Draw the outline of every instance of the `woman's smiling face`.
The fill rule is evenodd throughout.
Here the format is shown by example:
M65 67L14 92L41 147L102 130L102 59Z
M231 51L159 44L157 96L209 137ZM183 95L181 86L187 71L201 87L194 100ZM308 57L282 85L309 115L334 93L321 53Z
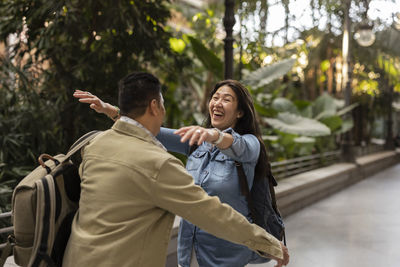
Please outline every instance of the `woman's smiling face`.
M233 128L239 118L243 115L242 111L238 110L238 100L236 94L229 86L225 85L219 88L213 95L209 103L209 113L211 118L211 122L212 126L220 130L224 130L230 127Z

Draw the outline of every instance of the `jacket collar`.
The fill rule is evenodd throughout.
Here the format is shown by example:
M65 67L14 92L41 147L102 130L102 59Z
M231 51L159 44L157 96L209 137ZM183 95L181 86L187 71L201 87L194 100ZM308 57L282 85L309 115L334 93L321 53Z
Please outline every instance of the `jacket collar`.
M134 124L120 119L116 121L112 127L112 129L123 134L133 136L140 139L158 146L164 150L166 150L166 149L150 132L146 129L142 125L135 121L138 124Z

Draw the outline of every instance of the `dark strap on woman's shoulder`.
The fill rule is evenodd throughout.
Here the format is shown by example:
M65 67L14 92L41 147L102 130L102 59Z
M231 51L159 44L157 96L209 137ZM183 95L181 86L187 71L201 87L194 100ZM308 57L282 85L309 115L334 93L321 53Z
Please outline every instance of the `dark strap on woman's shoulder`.
M248 183L242 164L239 162L235 161L235 166L236 166L240 184L241 194L245 196L248 204L248 207L250 211L250 215L252 219L253 222L255 222L254 213L255 215L255 210L253 202L251 196L250 198L250 193Z
M255 211L254 205L251 196L250 198L250 193L248 183L242 164L239 162L235 161L235 166L236 166L240 184L241 194L245 196L248 203L248 206L251 213L251 219L252 217L254 223L254 219L253 215ZM274 186L278 185L277 184L276 180L270 171L268 177L269 190L270 189L271 202L272 206L276 213L280 215L280 213L277 206Z
M189 153L188 156L190 156L199 146L196 144L192 145L191 145L189 149Z

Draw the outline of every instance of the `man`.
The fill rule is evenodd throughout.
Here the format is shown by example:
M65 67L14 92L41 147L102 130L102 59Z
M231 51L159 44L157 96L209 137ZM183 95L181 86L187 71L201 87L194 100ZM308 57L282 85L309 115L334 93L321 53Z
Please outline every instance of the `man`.
M132 73L121 80L119 87L119 105L122 117L116 121L112 128L99 135L84 149L80 169L82 191L79 210L73 221L71 236L64 256L63 267L85 266L126 266L133 267L152 266L161 267L165 266L167 247L175 214L197 225L202 229L221 238L247 246L263 255L276 260L278 266L287 265L289 256L287 250L279 241L256 225L249 223L246 218L226 204L222 204L217 197L210 197L199 187L193 184L193 180L180 161L168 153L155 137L160 130L165 114L160 82L152 74L142 73Z

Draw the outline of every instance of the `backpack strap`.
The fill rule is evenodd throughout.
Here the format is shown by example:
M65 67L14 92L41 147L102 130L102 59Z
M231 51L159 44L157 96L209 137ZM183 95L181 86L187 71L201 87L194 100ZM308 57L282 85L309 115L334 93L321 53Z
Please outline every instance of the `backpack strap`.
M189 149L189 152L187 156L189 157L199 146L196 144L192 145L191 145Z
M248 202L250 210L254 210L254 206L250 197L250 193L247 180L246 177L242 164L239 162L235 161L235 165L238 173L241 190L241 194L247 197L245 198L251 201L248 201ZM279 214L280 216L280 213L277 207L276 198L274 187L275 186L277 185L276 179L274 177L271 172L270 172L268 176L270 193L271 195L271 199L272 207L274 208L275 212Z
M235 166L236 166L239 178L240 187L241 191L241 194L245 196L247 201L250 212L251 220L252 218L253 223L255 223L255 217L254 219L255 210L253 202L250 196L250 193L248 183L243 167L241 163L237 161L235 161Z
M95 130L90 132L89 132L82 136L76 141L73 144L70 148L67 154L66 153L66 158L68 158L78 151L87 144L94 138L103 131L99 131Z
M0 262L0 266L3 267L7 259L12 253L12 249L13 245L11 241L12 240L8 240L5 247L3 249L1 255Z
M51 252L51 245L54 241L55 223L54 225L55 219L56 201L54 180L52 175L49 174L36 182L37 194L37 200L35 230L35 241L32 248L32 255L36 255L30 259L28 266L35 267L56 266L50 256Z
M91 140L99 134L102 132L100 131L96 131L96 130L87 133L79 138L78 140L74 142L72 146L70 148L67 154L62 156L57 159L54 157L50 155L46 154L41 154L38 159L39 164L44 168L46 169L48 175L51 171L51 168L45 164L45 159L52 160L56 166L66 161L67 160L78 151L83 147L88 144Z
M276 198L274 186L278 185L277 184L277 182L275 178L272 174L271 171L268 176L269 182L269 186L271 198L271 201L272 207L277 214L281 217L282 217L279 210L277 206ZM286 233L285 229L283 229L282 236L284 245L286 246L287 245L286 238Z
M271 197L271 203L274 210L277 214L281 215L278 209L276 201L276 198L274 186L278 185L277 184L277 182L271 172L268 176L269 184L270 193Z
M255 223L255 219L254 216L255 212L255 208L251 196L250 198L250 193L247 180L242 164L239 162L235 161L235 165L237 169L241 191L241 194L245 196L248 203L248 205L253 223ZM274 210L280 217L281 215L278 209L276 201L276 197L274 188L277 184L276 180L273 176L271 172L269 172L268 179L271 198L271 203ZM286 247L286 235L284 230L283 232L283 240Z

